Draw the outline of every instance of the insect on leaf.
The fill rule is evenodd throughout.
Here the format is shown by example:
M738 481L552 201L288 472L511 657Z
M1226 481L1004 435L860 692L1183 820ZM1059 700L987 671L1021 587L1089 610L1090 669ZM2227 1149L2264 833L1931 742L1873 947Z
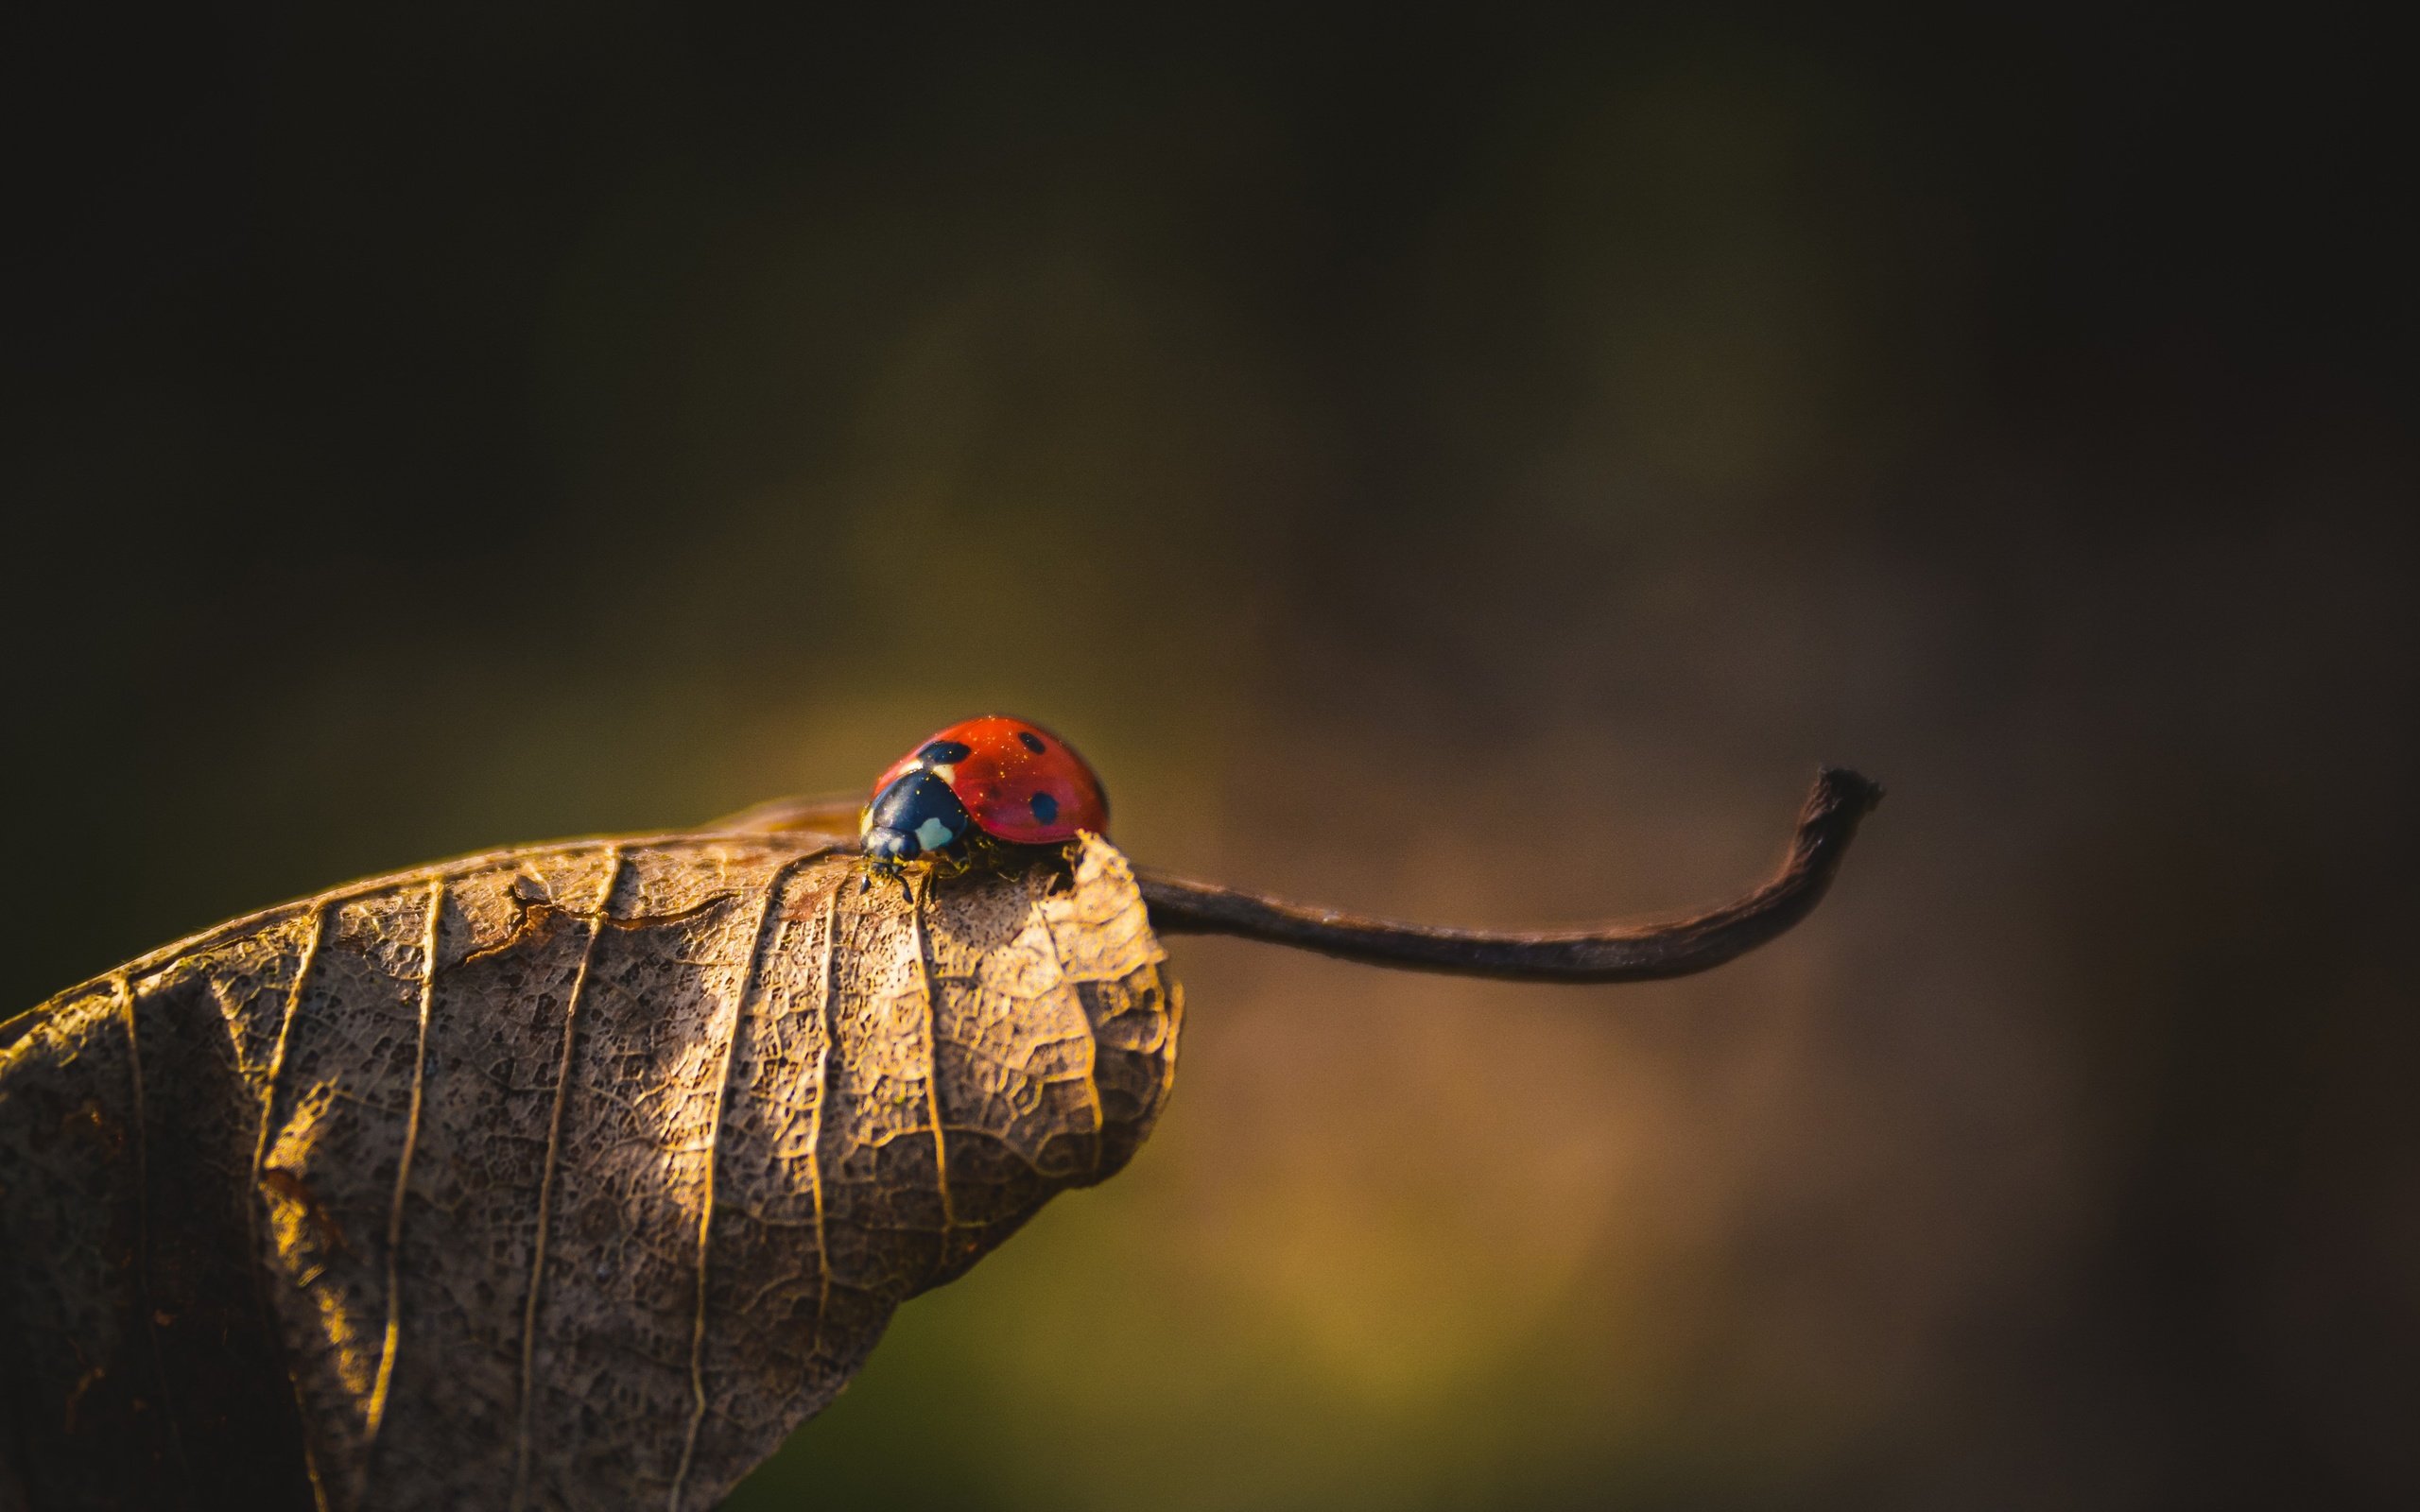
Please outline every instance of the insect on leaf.
M1116 1172L1149 1132L1170 1089L1182 1007L1126 860L1103 840L1081 840L1060 868L885 878L818 833L765 824L722 832L520 849L373 880L236 921L130 964L0 1027L0 1506L709 1506L843 1386L905 1298L961 1273L1052 1196Z

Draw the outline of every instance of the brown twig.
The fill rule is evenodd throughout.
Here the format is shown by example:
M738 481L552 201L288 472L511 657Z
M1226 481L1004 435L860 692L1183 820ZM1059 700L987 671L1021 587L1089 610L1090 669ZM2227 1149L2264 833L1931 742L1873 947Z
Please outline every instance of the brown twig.
M1782 934L1806 916L1824 894L1862 818L1883 796L1880 786L1847 769L1826 768L1820 775L1802 811L1789 859L1772 881L1737 902L1693 918L1664 924L1532 933L1490 933L1364 919L1163 874L1137 871L1154 930L1162 934L1224 934L1305 949L1360 963L1516 980L1587 983L1632 982L1673 977L1714 968Z

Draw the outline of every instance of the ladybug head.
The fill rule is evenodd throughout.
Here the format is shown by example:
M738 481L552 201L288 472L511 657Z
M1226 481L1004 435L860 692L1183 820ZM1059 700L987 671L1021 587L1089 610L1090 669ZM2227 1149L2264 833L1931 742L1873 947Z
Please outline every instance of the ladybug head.
M879 863L896 864L954 851L964 844L977 826L945 777L955 764L968 756L968 747L956 741L935 740L921 747L904 767L875 793L861 816L861 842L866 856Z

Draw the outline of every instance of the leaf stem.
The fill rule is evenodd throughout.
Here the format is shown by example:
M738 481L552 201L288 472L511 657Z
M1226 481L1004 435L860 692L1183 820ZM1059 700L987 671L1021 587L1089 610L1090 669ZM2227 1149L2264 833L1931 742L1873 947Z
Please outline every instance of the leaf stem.
M1512 980L1582 983L1635 982L1681 976L1716 967L1786 932L1807 915L1825 893L1862 818L1883 797L1879 785L1846 768L1823 769L1802 810L1789 857L1775 877L1739 900L1701 915L1667 923L1547 932L1499 933L1435 927L1362 918L1137 868L1136 877L1155 931L1163 935L1222 934L1304 949L1360 963Z

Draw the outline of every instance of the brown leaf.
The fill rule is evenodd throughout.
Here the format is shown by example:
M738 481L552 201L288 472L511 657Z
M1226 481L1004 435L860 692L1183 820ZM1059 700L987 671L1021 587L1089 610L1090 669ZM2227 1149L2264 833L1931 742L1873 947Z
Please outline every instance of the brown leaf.
M1068 869L869 882L863 862L813 833L766 831L528 848L378 879L221 926L0 1024L0 1389L14 1433L0 1436L0 1506L311 1505L392 1506L709 1506L848 1381L901 1300L959 1274L1059 1192L1116 1172L1149 1131L1169 1090L1182 1007L1124 857L1098 839L1072 850Z

